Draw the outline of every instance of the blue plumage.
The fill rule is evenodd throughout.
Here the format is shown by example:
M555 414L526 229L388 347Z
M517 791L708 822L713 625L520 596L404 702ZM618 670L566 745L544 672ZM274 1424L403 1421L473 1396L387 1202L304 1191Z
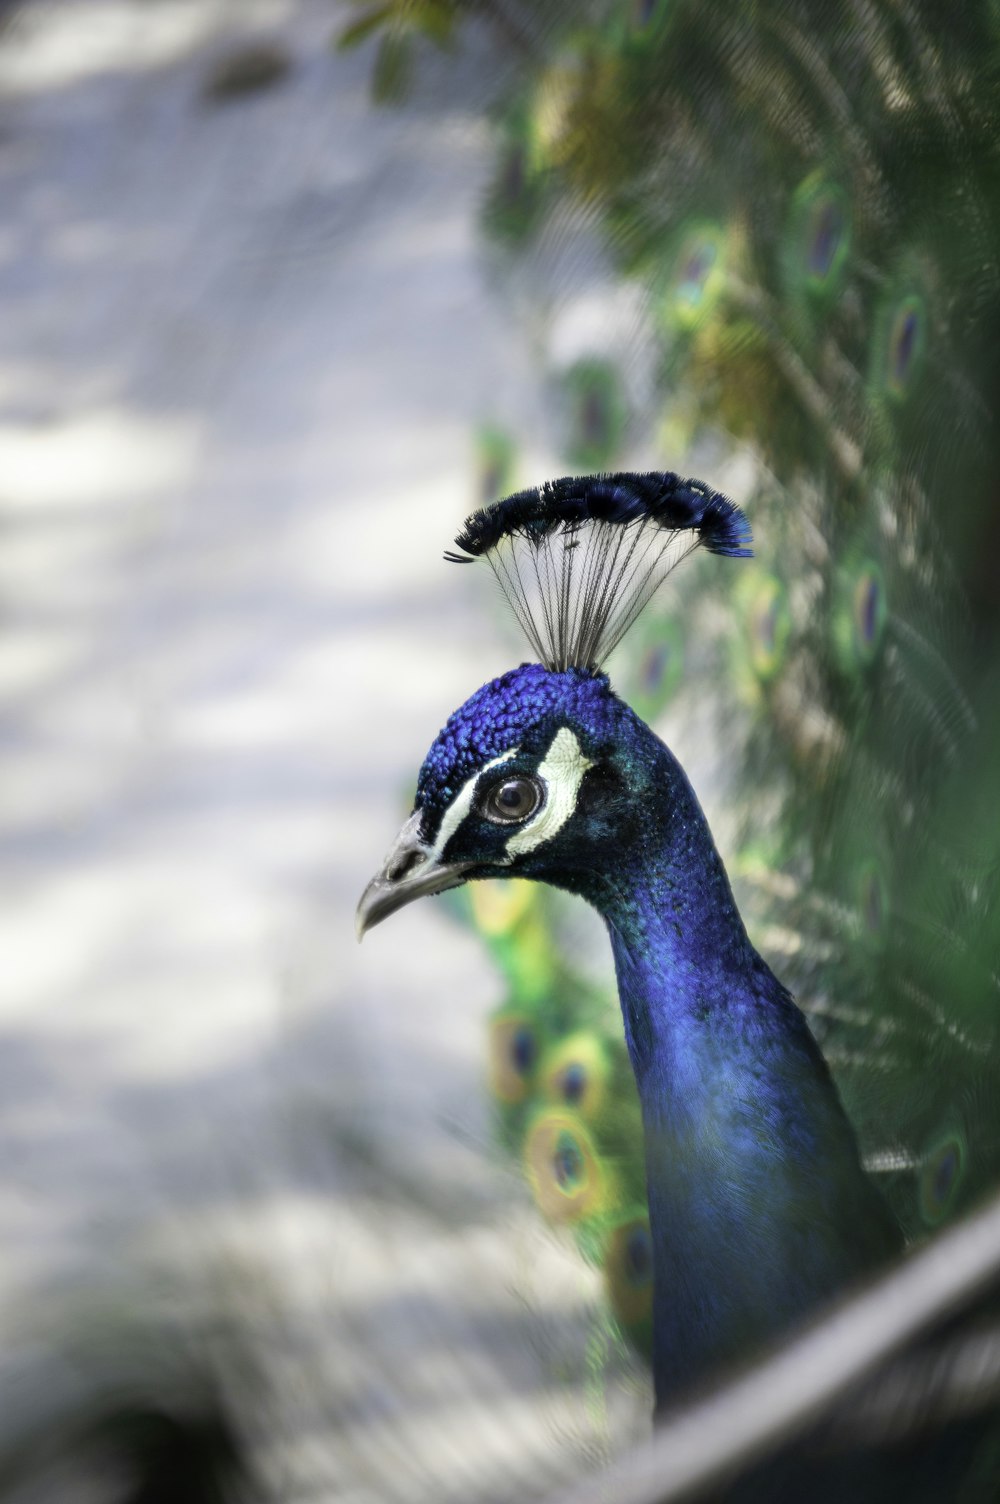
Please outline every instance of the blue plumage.
M449 803L448 789L461 787L471 770L512 749L503 777L539 768L560 730L570 730L588 764L571 817L545 843L507 863L498 829L473 811L441 848L441 861L463 867L470 878L512 871L578 893L603 915L611 940L627 1043L642 1106L654 1272L654 1376L658 1404L771 1339L902 1247L901 1234L860 1165L854 1138L825 1063L800 1011L752 947L702 811L684 772L664 744L613 691L606 676L526 664L483 687L450 719L423 765L416 801L425 841L434 841Z
M714 492L663 476L565 481L508 499L470 519L457 543L474 554L521 541L542 588L533 602L515 589L511 604L532 641L546 648L542 663L526 663L484 686L448 719L421 768L413 814L358 910L361 931L414 897L477 878L515 875L554 885L585 898L602 915L610 935L629 1056L642 1109L653 1274L653 1366L658 1407L766 1345L901 1248L902 1233L861 1166L856 1142L826 1064L800 1010L751 945L701 808L685 774L666 746L614 691L597 661L628 626L680 554L664 558L657 517L698 511L717 550L740 556L749 535L739 511ZM561 1140L545 1119L532 1139L532 1173L565 1190L566 1166L546 1157ZM581 528L593 531L579 568L575 552Z
M530 726L547 727L566 709L596 730L602 723L601 688L608 685L607 677L572 668L557 676L538 664L526 663L485 685L451 715L427 754L418 777L415 806L422 812L424 835L431 840L451 799L473 771L530 735Z

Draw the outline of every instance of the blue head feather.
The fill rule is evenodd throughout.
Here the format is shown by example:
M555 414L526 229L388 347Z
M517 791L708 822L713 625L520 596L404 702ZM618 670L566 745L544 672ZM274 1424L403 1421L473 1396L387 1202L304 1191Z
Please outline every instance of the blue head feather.
M541 749L549 727L572 723L587 731L592 739L607 731L613 704L620 704L613 695L607 675L574 668L554 674L538 663L525 663L483 686L449 717L428 753L418 777L416 807L426 812L428 824L435 823L468 778L482 766L517 745L527 750Z

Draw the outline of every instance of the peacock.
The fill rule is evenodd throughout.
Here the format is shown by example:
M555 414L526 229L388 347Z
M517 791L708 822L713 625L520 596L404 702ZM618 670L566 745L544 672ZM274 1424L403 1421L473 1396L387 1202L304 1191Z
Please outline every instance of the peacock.
M559 480L508 497L468 518L452 559L486 557L538 658L487 684L451 716L422 764L413 812L358 908L359 935L412 899L476 878L519 876L558 886L587 900L601 914L610 936L628 1052L641 1105L653 1283L652 1358L657 1408L771 1341L901 1250L902 1230L861 1166L857 1144L829 1071L799 1008L751 944L700 806L687 777L667 747L613 690L602 665L677 562L696 545L728 558L748 556L750 536L745 516L725 495L670 473L617 474ZM538 1147L554 1180L572 1185L589 1175L578 1143L556 1119Z
M1000 18L991 2L949 12L927 0L820 8L800 0L598 0L584 8L556 0L431 0L372 8L360 0L382 52L406 53L413 88L421 49L440 42L476 76L492 122L495 166L480 208L485 258L525 320L549 379L547 440L565 468L615 477L628 465L709 475L753 517L756 554L732 574L697 558L647 603L610 671L615 685L653 731L682 751L713 819L752 947L791 991L832 1074L868 1185L888 1214L887 1241L866 1268L933 1240L1000 1184L1000 597L996 589L996 356L1000 319L1000 136L997 106ZM507 993L489 1021L487 1074L500 1136L520 1164L542 1216L572 1232L583 1257L600 1269L615 1327L648 1354L667 1320L656 1274L659 1215L645 1188L648 1123L627 1020L600 971L582 956L571 912L553 889L517 880L462 887L444 901L483 936ZM476 505L527 484L518 453L532 442L496 401L477 434ZM597 288L615 317L594 318ZM670 1383L654 1357L657 1394Z

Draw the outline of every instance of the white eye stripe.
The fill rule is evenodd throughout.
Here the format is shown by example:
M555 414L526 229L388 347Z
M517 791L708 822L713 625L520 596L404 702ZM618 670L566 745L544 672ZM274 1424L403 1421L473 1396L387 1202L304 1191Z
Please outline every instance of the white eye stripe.
M508 838L505 849L508 859L530 853L555 836L573 814L584 775L593 764L584 754L575 734L567 727L560 727L536 773L545 788L546 796L541 808ZM451 838L471 811L477 786L482 774L512 760L518 755L520 748L515 746L490 761L469 778L444 813L435 843L428 855L431 860L439 860Z
M518 754L519 748L515 747L508 750L486 764L473 775L464 785L444 813L435 843L430 854L432 860L439 859L452 836L470 812L478 780L484 772L511 760Z
M509 857L530 853L543 843L552 839L571 817L575 809L580 787L586 771L594 765L584 754L575 734L567 727L560 727L536 773L546 787L546 799L539 811L510 837L505 845Z

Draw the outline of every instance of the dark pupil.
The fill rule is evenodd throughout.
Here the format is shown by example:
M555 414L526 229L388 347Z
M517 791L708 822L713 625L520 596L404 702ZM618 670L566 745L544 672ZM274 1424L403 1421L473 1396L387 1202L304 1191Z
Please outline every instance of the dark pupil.
M512 1046L512 1053L515 1066L523 1074L527 1074L534 1063L535 1055L535 1042L533 1034L529 1028L522 1026L515 1033Z
M585 397L583 407L583 425L586 436L598 444L605 440L606 416L605 406L602 392L590 392Z
M583 1066L577 1063L572 1063L566 1067L563 1082L563 1091L564 1099L571 1104L579 1101L583 1095L586 1084L586 1076Z
M914 348L916 332L916 315L911 309L904 316L900 330L895 358L895 374L898 380L905 379Z
M874 638L878 603L878 587L873 579L868 583L863 602L862 630L866 643Z
M651 650L646 660L643 673L644 687L651 692L657 688L666 667L669 657L669 647L660 646Z
M688 257L682 275L684 282L701 284L711 269L714 259L714 248L709 246L697 247Z
M765 652L770 653L774 652L776 636L777 601L773 600L761 614L758 621L761 642Z
M513 781L501 786L496 795L496 802L498 806L504 813L513 814L519 813L527 807L530 801L530 791L523 782Z
M582 1157L578 1148L568 1137L563 1137L558 1144L554 1157L554 1168L557 1181L561 1187L565 1188L580 1179L583 1167Z
M836 204L826 204L820 209L816 226L816 235L810 258L812 274L819 276L826 275L830 270L841 236L843 221L839 208Z
M942 1203L950 1192L957 1168L957 1154L954 1147L949 1147L935 1170L934 1179L934 1193L937 1200Z

